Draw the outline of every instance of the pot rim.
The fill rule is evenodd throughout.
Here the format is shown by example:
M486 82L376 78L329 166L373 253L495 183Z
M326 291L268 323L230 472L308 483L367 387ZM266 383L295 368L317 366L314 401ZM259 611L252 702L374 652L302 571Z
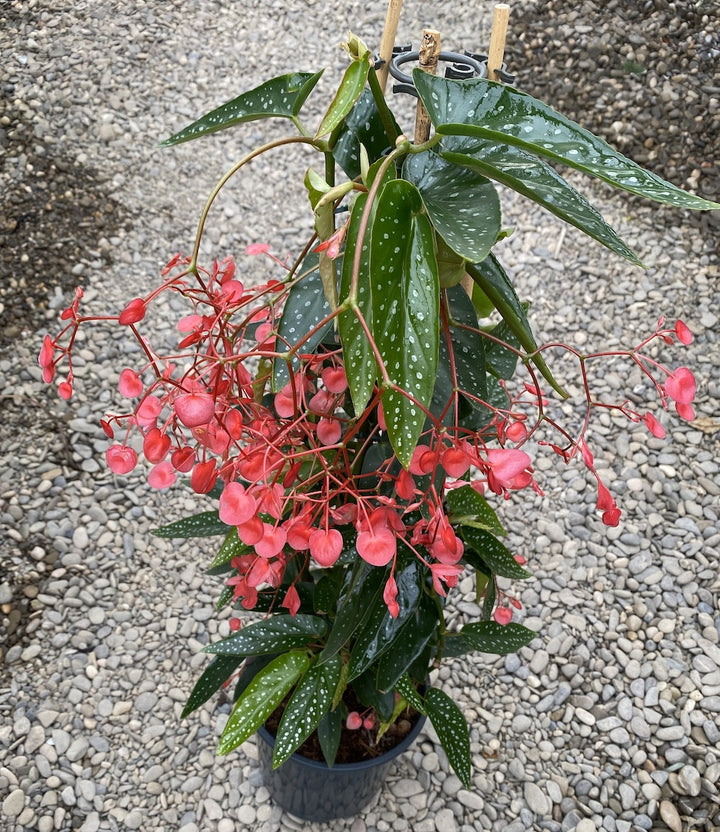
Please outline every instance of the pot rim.
M418 720L401 742L391 749L380 755L370 759L352 763L337 763L330 768L325 761L318 761L303 756L296 752L289 758L293 763L317 770L347 772L369 769L393 760L409 748L422 730L427 719L426 715L420 714ZM274 750L275 737L262 725L257 732L258 736Z

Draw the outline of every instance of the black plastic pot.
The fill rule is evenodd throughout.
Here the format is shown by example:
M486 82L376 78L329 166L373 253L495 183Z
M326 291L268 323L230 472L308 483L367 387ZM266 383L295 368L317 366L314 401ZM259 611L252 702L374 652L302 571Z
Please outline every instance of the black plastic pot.
M324 762L315 761L295 754L276 770L272 768L274 737L263 727L258 730L258 756L264 783L275 803L285 810L296 816L309 821L324 822L335 819L356 816L368 805L380 790L392 765L397 757L409 748L422 729L426 718L422 715L407 736L394 748L380 757L356 763L337 764L330 769Z

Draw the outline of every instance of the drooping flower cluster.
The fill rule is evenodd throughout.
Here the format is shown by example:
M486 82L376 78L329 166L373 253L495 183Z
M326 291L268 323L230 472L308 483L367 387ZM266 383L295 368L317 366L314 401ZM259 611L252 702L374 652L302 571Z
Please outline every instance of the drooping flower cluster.
M207 495L220 481L219 518L236 531L237 547L228 584L243 607L253 609L263 588L280 588L290 559L299 558L300 565L327 568L356 554L373 567L391 567L382 598L393 616L399 610L394 566L400 549L411 552L429 568L434 589L441 597L459 580L465 548L448 512L446 498L450 490L470 484L477 492L509 497L510 492L530 487L539 491L525 445L544 424L561 433L563 446L540 440L567 461L578 455L598 480L598 507L605 525L617 525L621 511L598 476L585 437L591 409L601 407L616 410L660 437L665 433L654 415L637 413L627 405L598 404L587 394L587 417L579 436L572 436L546 414L546 400L535 378L502 408L483 402L489 416L482 428L471 430L446 415L460 392L476 398L476 391L455 391L440 415L430 412L407 471L399 463L388 444L379 388L361 414L353 413L341 347L332 337L304 352L303 348L320 324L290 350L278 333L278 323L293 275L247 290L229 257L205 272L178 255L165 267L162 284L149 295L131 300L117 316L81 316L81 289L61 318L69 322L57 338L45 337L39 357L45 382L52 382L59 364L67 362L67 376L58 384L61 397L70 398L74 382L72 352L79 326L91 321L111 321L130 330L141 347L144 363L121 370L118 392L132 403L124 413L109 416L101 423L108 437L116 440L107 450L107 464L118 476L130 473L138 463L137 438L150 468L147 481L154 488L165 489L186 473L194 492ZM689 343L693 336L681 321L668 330L661 319L654 332L632 351L582 355L567 347L578 359L587 391L586 363L603 355L621 355L635 362L654 383L664 406L672 399L682 418L693 419L694 377L685 366L671 372L642 351L653 339ZM169 290L187 299L190 312L178 322L178 346L170 353L156 352L140 328L155 298ZM518 602L498 589L494 617L500 624L508 623ZM294 582L285 589L281 604L295 615L301 601ZM267 253L267 246L254 246L249 253Z

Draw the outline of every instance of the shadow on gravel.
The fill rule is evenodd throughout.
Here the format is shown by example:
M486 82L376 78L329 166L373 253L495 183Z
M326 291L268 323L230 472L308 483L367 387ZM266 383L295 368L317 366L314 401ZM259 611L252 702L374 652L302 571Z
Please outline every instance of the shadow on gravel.
M0 311L3 315L3 325L0 329L0 348L31 335L44 323L48 301L58 287L64 296L70 298L75 287L83 283L83 272L90 266L101 267L111 262L109 243L99 250L99 243L115 235L119 228L128 223L120 205L107 195L97 173L58 153L57 148L36 138L32 124L27 115L6 104L4 111L0 112L0 181L3 187L0 216ZM13 93L3 89L3 96L8 100Z

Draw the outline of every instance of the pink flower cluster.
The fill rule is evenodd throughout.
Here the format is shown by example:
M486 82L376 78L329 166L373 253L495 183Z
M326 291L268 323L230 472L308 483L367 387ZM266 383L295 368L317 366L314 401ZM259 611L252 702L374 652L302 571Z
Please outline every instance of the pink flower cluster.
M274 282L248 290L237 277L233 260L216 261L210 271L200 270L178 254L163 271L164 282L149 295L132 299L118 315L101 317L80 315L81 289L61 317L68 323L57 338L45 337L39 358L45 382L53 381L59 363L67 362L67 376L58 384L61 397L70 398L73 386L72 352L79 326L90 321L112 321L131 330L145 357L140 365L122 369L118 392L132 403L125 413L109 416L101 423L108 437L120 439L107 449L107 464L117 475L128 475L138 463L138 453L130 440L135 433L150 466L149 484L161 490L172 485L179 474L188 474L195 493L209 493L219 480L223 486L219 502L219 518L234 529L243 551L232 560L233 574L228 583L244 608L255 608L262 587L279 588L292 557L326 569L353 552L374 567L392 566L383 597L392 615L399 614L395 568L399 544L413 552L430 570L435 591L441 596L460 579L464 546L445 510L446 491L463 485L508 498L511 492L529 487L537 490L529 456L521 446L546 422L566 437L565 447L546 443L567 461L579 452L598 482L598 508L606 525L617 525L621 511L598 476L583 434L574 438L546 418L544 397L534 382L503 410L492 408L496 416L480 431L473 432L428 416L428 425L406 471L390 452L367 473L359 465L370 446L381 444L386 432L379 389L362 413L350 418L348 384L339 344L303 353L302 342L292 349L279 337L277 325L288 290L287 282ZM652 379L665 405L670 398L683 418L692 419L696 380L686 367L670 372L640 352L654 337L688 343L692 337L683 322L666 331L661 320L652 336L627 354ZM145 320L154 300L165 290L184 296L192 310L178 322L178 346L170 353L156 353L138 327ZM588 398L588 407L612 407L634 421L643 421L654 435L662 436L662 427L650 412L642 416L624 405L599 405ZM507 624L518 602L500 594L494 620ZM286 360L286 384L272 392L273 360ZM281 604L295 614L301 603L294 583L286 591ZM523 395L539 413L533 425L522 411ZM251 253L267 253L267 246L255 246ZM586 362L597 356L582 356L583 375ZM657 372L665 376L662 384L654 379Z

